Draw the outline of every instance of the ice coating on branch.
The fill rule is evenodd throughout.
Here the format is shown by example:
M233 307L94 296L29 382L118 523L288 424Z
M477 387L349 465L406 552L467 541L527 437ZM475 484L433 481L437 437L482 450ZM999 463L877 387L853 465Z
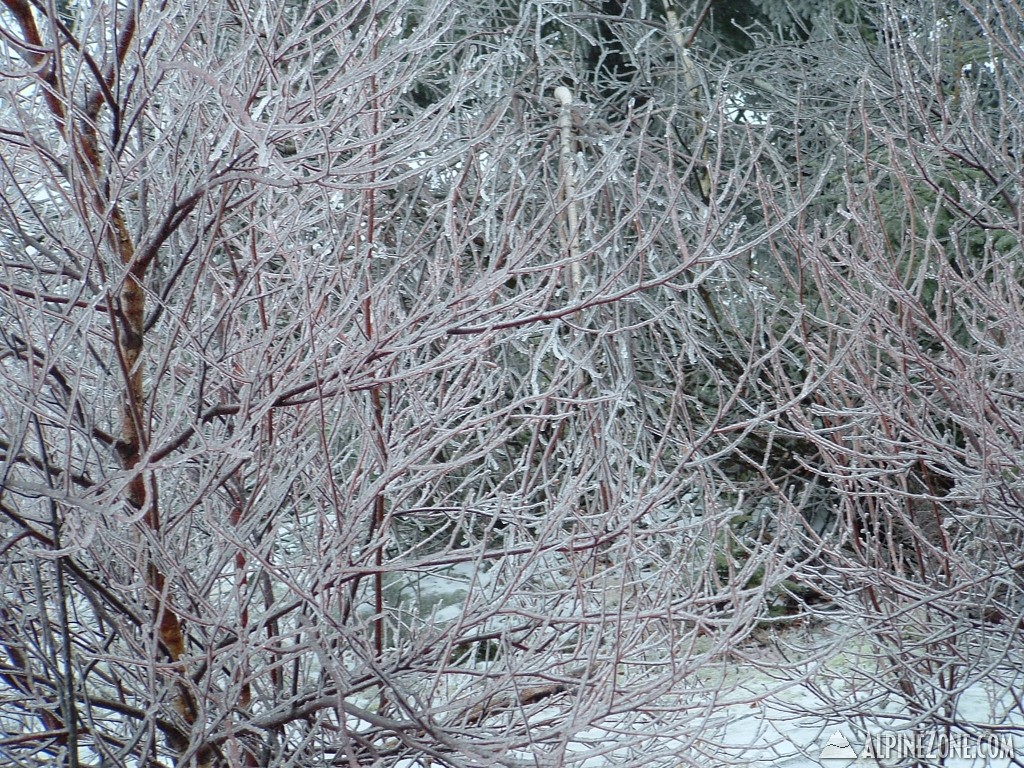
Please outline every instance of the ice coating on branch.
M564 86L557 86L554 91L555 98L559 101L562 106L570 106L573 101L573 96L571 90Z

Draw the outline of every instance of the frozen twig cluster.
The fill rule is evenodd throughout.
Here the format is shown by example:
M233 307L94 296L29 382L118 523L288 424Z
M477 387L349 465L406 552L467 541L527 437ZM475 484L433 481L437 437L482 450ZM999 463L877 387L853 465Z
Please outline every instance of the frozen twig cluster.
M819 716L877 727L908 725L981 733L1019 725L1020 704L999 697L1018 684L1022 545L1020 175L1024 22L1008 3L892 3L855 21L822 14L810 42L751 27L752 50L740 55L713 43L715 16L617 19L566 3L353 3L41 4L2 0L0 51L0 763L21 766L553 765L706 765L717 759L716 712L765 698L733 673L738 661L814 693ZM1004 713L984 723L962 717L962 701L983 690ZM622 27L615 56L592 43ZM825 663L843 653L844 677Z

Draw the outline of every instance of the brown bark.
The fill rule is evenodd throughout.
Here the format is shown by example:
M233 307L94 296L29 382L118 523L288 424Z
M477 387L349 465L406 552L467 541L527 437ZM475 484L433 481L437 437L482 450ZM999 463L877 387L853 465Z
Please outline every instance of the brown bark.
M122 469L133 474L126 491L126 501L137 510L144 511L143 521L157 541L161 537L156 478L139 465L147 447L146 394L144 389L145 273L152 259L137 259L135 247L123 209L106 191L102 158L94 121L77 124L70 120L67 102L72 96L64 91L59 69L60 41L44 42L31 5L24 0L1 0L21 29L20 53L40 81L46 103L73 156L74 165L84 171L77 189L83 198L82 215L87 217L90 210L107 230L107 239L125 274L122 286L108 304L116 356L122 371L123 387L121 394L120 433L116 445ZM161 648L172 663L181 662L187 649L180 619L173 605L167 579L151 552L145 573ZM104 102L117 113L118 107L112 100L111 87L130 47L137 25L134 6L120 32L115 57L101 69L93 69L96 90L83 96L82 113L95 117ZM171 686L173 706L187 727L196 721L196 705L189 691L184 667L179 666ZM178 735L166 730L169 745L179 753L187 747L188 740L184 730ZM81 46L58 21L51 24L77 48Z

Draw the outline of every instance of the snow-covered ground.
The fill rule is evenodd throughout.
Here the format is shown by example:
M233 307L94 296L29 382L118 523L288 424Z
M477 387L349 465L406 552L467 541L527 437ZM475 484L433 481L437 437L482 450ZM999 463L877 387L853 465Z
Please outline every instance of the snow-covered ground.
M777 766L781 768L841 768L881 765L885 766L912 765L916 757L924 764L963 768L999 767L1013 764L1013 757L1024 761L1024 742L1009 733L978 738L926 729L910 729L899 733L868 728L866 737L859 724L838 722L813 714L822 709L822 702L805 690L796 688L770 696L757 706L741 705L726 707L721 713L720 737L723 744L723 757L732 757L736 763L756 767ZM972 697L969 691L962 705L962 716L980 724L991 724L988 696L980 690ZM750 693L757 695L757 684L750 686Z
M700 673L708 696L695 706L695 734L700 745L670 738L656 748L662 757L676 751L680 765L775 767L782 768L865 768L869 766L942 766L946 768L996 768L1024 764L1024 717L1017 678L996 686L994 674L984 675L985 682L966 683L950 697L956 712L950 718L958 726L947 731L928 726L929 718L920 714L916 720L895 690L879 695L885 686L870 677L871 648L855 628L831 626L825 617L768 631L735 650L735 657L710 666ZM494 575L487 571L462 565L392 585L388 595L394 603L437 622L454 621L469 590L489 587ZM565 748L586 768L644 764L635 751L617 747L611 730L585 729ZM873 717L842 718L838 710L846 703L852 712L873 712ZM539 720L558 714L557 705L535 714ZM627 717L623 719L621 733L633 732ZM810 685L789 682L801 675ZM1005 670L1009 664L1004 657L998 666Z
M722 764L787 768L855 768L871 766L943 766L947 768L995 768L1022 764L1024 751L1024 724L1019 695L1011 681L998 691L990 682L966 686L956 697L956 727L948 731L913 721L905 705L890 693L886 704L875 702L869 707L877 715L873 722L858 718L845 720L836 716L834 702L846 694L851 704L864 693L843 682L844 671L853 668L861 650L855 643L847 644L848 654L840 653L818 668L827 675L830 703L804 685L780 686L778 681L746 664L729 675L743 680L729 694L738 703L726 703L715 711L716 738L722 745ZM822 629L808 632L801 630L803 643L820 634L821 643L828 642ZM878 714L892 712L893 718L882 723Z

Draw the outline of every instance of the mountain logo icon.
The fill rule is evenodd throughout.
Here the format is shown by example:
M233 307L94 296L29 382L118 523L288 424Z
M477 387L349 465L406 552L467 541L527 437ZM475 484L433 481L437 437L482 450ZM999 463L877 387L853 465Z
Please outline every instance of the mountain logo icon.
M850 744L849 740L841 730L836 730L830 737L828 743L822 749L818 760L837 759L856 759L857 755L854 749Z

